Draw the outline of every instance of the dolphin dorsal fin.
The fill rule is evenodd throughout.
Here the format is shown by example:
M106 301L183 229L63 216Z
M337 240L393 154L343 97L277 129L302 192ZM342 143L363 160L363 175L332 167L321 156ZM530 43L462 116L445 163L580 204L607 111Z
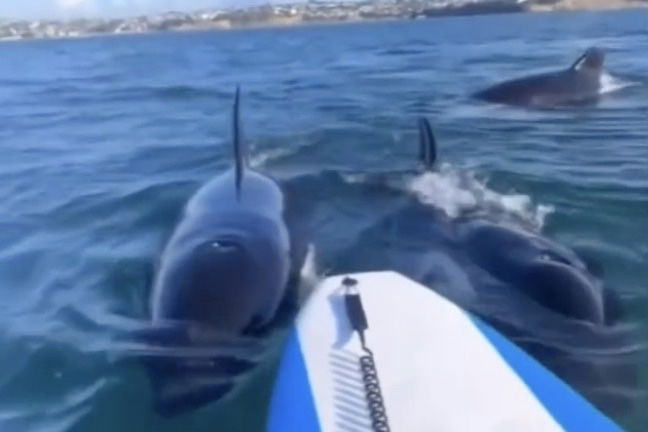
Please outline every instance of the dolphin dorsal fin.
M436 141L429 121L422 116L419 120L419 159L425 170L432 170L435 164L437 156Z
M232 127L233 131L233 144L235 168L235 186L238 199L240 199L244 172L247 165L247 148L241 136L240 113L240 86L237 86L233 108L233 123Z
M584 53L580 55L576 60L569 68L569 70L573 70L575 71L579 69L581 67L587 56L587 52Z

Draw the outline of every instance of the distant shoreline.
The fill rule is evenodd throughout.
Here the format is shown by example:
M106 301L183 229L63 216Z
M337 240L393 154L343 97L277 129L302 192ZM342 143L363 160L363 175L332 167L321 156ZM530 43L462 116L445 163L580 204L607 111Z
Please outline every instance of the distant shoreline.
M231 11L207 11L190 13L170 12L159 15L119 19L80 19L68 21L43 20L29 21L16 21L0 20L0 42L39 40L84 39L111 36L212 31L224 31L254 29L269 29L410 20L421 20L444 17L518 13L535 13L627 10L648 8L648 0L485 0L466 3L451 2L443 6L424 0L417 0L417 8L410 5L385 1L350 3L339 2L323 3L300 3L272 6L263 6Z
M541 1L535 0L530 6L529 12L553 12L576 11L607 11L622 10L643 9L648 8L648 1L644 0L561 0L552 4L547 1Z

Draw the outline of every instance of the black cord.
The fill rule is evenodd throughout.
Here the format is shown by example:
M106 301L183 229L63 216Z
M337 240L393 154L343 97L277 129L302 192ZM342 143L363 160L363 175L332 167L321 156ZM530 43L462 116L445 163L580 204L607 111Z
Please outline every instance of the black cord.
M348 277L341 281L347 292L344 295L347 314L352 327L359 335L363 351L367 354L360 357L360 368L365 391L365 396L373 429L374 432L390 432L384 401L382 395L373 352L368 348L366 343L365 332L368 328L368 324L359 293L355 289L358 281Z

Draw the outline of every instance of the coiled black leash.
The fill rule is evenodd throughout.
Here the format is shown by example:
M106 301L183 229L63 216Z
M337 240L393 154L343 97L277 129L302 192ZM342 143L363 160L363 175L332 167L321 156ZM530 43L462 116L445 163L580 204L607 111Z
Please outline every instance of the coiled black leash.
M364 386L367 405L374 432L390 432L385 406L381 391L373 352L366 346L365 332L368 328L368 324L359 293L356 288L357 280L347 277L341 282L345 289L345 304L348 318L354 331L358 333L361 343L362 349L367 354L360 357L360 367Z

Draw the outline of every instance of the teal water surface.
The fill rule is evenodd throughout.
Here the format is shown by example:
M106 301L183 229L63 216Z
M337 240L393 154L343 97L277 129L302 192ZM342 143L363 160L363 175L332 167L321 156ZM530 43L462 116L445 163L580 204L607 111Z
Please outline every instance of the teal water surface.
M358 234L348 227L348 200L369 224L378 209L370 195L353 195L330 180L327 173L337 170L385 170L409 167L415 153L417 115L431 119L440 143L441 158L455 170L472 173L503 208L535 222L544 234L569 246L586 247L602 262L608 282L619 290L628 314L625 323L648 327L648 17L644 11L508 15L365 24L222 32L166 34L0 44L0 145L0 196L3 202L0 225L0 431L262 431L276 360L270 359L233 399L169 421L152 414L147 378L135 362L124 361L132 347L115 344L108 328L126 328L144 315L147 305L147 271L175 223L185 201L199 184L229 164L229 111L234 84L243 84L245 132L254 145L253 162L279 176L306 176L302 187L329 194L318 221L334 255L337 243L351 243ZM606 95L595 108L527 110L484 105L466 95L502 78L569 65L585 48L595 44L605 48L610 75L632 85ZM635 413L617 419L631 431L648 431L648 404L639 390ZM648 363L643 362L641 380L648 383ZM631 348L640 351L647 340L637 340Z

